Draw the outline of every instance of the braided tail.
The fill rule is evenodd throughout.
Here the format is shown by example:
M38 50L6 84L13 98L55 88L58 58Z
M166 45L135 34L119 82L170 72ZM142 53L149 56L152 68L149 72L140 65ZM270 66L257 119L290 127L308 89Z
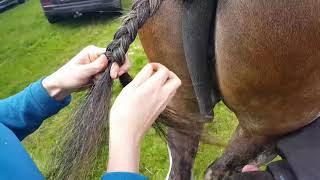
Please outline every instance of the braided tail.
M53 150L53 160L50 166L53 169L49 172L48 179L55 179L64 180L71 179L88 179L94 167L95 162L102 156L102 149L107 146L108 134L108 119L113 80L110 76L111 63L116 63L121 66L125 60L125 56L131 44L135 39L138 33L138 29L142 27L148 18L152 16L158 9L163 0L135 0L133 4L132 9L126 17L125 17L121 26L115 34L113 40L108 46L105 53L109 61L108 66L103 74L102 78L90 89L84 101L76 111L69 122L67 123L59 145ZM120 81L125 85L131 81L129 74L125 74L120 77Z
M111 62L115 62L121 65L123 64L125 59L125 55L128 50L130 45L135 39L138 33L138 31L144 24L149 17L153 16L158 9L162 1L163 0L136 0L133 4L132 9L129 13L124 19L122 25L115 34L114 39L108 46L105 53L108 58Z

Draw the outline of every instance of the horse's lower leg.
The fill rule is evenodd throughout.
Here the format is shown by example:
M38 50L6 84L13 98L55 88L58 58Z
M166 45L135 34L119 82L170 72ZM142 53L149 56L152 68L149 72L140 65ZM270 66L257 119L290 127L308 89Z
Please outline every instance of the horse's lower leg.
M170 153L170 171L168 175L167 179L174 180L188 180L192 179L192 169L197 152L200 138L201 135L199 133L191 134L193 133L188 134L182 133L172 128L168 128L168 137ZM204 125L200 124L196 126L198 127L194 127L196 132L201 132Z
M216 180L225 179L233 174L233 173L241 171L242 167L247 164L254 163L255 165L259 165L271 161L275 156L274 145L273 140L267 137L249 135L239 127L238 127L235 132L230 142L222 156L209 166L206 171L205 178L207 180Z

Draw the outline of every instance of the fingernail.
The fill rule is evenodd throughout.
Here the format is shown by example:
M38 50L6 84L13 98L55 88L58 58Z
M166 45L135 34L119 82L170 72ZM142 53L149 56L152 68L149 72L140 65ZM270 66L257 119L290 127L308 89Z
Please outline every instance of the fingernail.
M118 74L120 76L124 74L126 72L124 70L120 70Z
M111 70L110 74L111 78L115 79L115 75L114 70Z
M242 172L252 172L260 170L255 166L251 165L247 165L243 167Z
M114 65L113 63L111 67L110 76L114 79L115 79L117 74L116 73L114 69L115 69L114 66Z
M113 77L113 79L116 79L117 78L117 74L118 73L114 72Z
M104 59L108 62L109 62L109 61L106 55L104 54L100 55L100 57Z
M149 62L145 67L147 69L153 68L152 67L152 66Z

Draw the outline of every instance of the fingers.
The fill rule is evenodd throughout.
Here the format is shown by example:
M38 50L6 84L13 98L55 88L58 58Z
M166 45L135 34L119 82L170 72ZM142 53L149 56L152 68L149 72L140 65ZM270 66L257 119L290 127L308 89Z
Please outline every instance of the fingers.
M104 54L106 51L106 49L104 48L97 47L96 52L96 56L99 57L99 56Z
M161 90L161 93L164 100L165 98L165 101L163 105L163 109L160 109L163 111L168 104L170 103L177 91L177 90L181 85L181 81L177 76L177 75L170 71L169 76L169 78L164 85Z
M170 92L172 93L168 95L166 100L164 102L161 109L161 112L163 112L167 106L171 101L176 93L176 91L172 91L174 92Z
M118 76L120 76L129 70L131 66L131 64L127 54L126 53L126 58L125 62L120 68L118 74Z
M96 60L99 56L105 52L105 48L103 48L97 47L93 45L90 45L86 47L75 57L77 58L73 59L78 63L83 64L87 64L92 62Z
M85 64L85 68L89 71L91 75L96 75L96 74L101 72L106 69L107 65L108 65L108 61L105 55L100 55L96 60L86 65Z
M181 81L176 74L170 71L169 73L169 77L168 79L162 88L162 91L166 94L171 94L171 93L176 91L181 85Z
M153 69L151 64L147 64L136 76L129 85L132 86L137 87L139 86L149 78L153 73Z
M128 57L126 53L126 59L124 64L120 67L119 66L117 63L113 63L111 67L110 74L111 78L114 79L115 79L119 76L120 76L129 70L130 66L131 66ZM89 63L91 63L97 60L99 56L103 56L102 55L105 51L105 49L104 48L100 48L93 46L88 46L85 51L86 51L88 57L87 58L89 59ZM106 61L108 61L107 58Z
M247 165L243 167L242 172L242 173L246 172L250 172L259 171L259 168L255 166L251 165Z
M93 45L91 45L84 48L75 60L79 63L85 65L90 64L90 68L91 67L99 71L94 71L96 72L100 72L106 68L108 63L102 62L100 62L101 58L100 57L106 52L105 48L100 48ZM124 64L120 67L119 66L117 63L113 63L110 72L110 76L114 79L115 79L119 76L120 76L129 70L130 66L130 62L129 62L127 54L126 55L126 59ZM105 61L108 61L106 57L105 56ZM100 61L98 62L95 61Z
M102 71L106 68L108 64L108 60L106 56L104 55L105 51L105 49L103 48L101 48L91 45L83 49L82 51L85 55L86 60L86 64L88 64L88 68L91 68L92 72L98 73ZM117 63L113 63L110 72L110 76L114 79L116 79L118 76L120 69L119 65ZM129 64L126 58L126 62L124 67L121 67L122 72L121 75L127 71L130 66L126 64Z
M112 79L116 79L118 75L119 69L120 69L118 64L117 63L113 63L111 67L110 74L110 75Z
M105 52L106 52L106 49L104 48L102 48L94 46L90 46L88 54L89 54L90 58L91 61L89 62L93 62L94 61L99 57Z
M151 65L153 69L154 72L150 78L146 79L146 81L141 85L141 89L146 90L153 89L155 90L160 88L167 80L169 76L169 72L170 72L166 67L158 63L151 63Z
M124 64L120 67L119 66L117 63L113 63L112 68L111 66L110 76L114 79L115 79L120 76L122 75L129 70L131 66L130 62L128 58L128 56L126 53L126 59Z

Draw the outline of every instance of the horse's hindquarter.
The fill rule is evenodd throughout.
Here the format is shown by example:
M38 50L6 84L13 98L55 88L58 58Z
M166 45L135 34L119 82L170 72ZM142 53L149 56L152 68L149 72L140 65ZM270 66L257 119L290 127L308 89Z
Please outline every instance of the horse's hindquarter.
M182 84L173 99L170 105L178 114L190 117L190 113L199 113L197 100L194 94L193 87L187 67L183 45L182 34L182 1L174 0L165 0L154 16L150 18L144 26L140 29L139 34L140 39L150 62L158 62L163 64L179 76L182 81ZM193 165L199 142L202 129L202 124L188 123L181 125L177 125L169 126L167 132L168 142L168 146L170 150L170 172L166 178L180 180L190 179ZM183 119L183 117L179 117L177 118L169 118L170 123L176 124L172 121L187 122L184 120L194 120L191 118ZM187 133L182 133L177 130L189 131Z
M171 0L167 1L163 1L161 6L157 13L147 21L147 23L140 29L139 34L140 39L146 53L150 62L158 62L164 65L179 76L182 81L182 86L180 87L171 104L172 107L180 113L188 113L199 112L196 98L193 91L192 83L190 78L185 60L182 38L181 25L181 15L182 1L174 1Z
M248 130L264 135L279 135L299 128L307 124L320 114L320 1L314 0L309 1L293 0L220 0L217 15L216 42L217 70L220 88L225 102L237 115L241 126Z

